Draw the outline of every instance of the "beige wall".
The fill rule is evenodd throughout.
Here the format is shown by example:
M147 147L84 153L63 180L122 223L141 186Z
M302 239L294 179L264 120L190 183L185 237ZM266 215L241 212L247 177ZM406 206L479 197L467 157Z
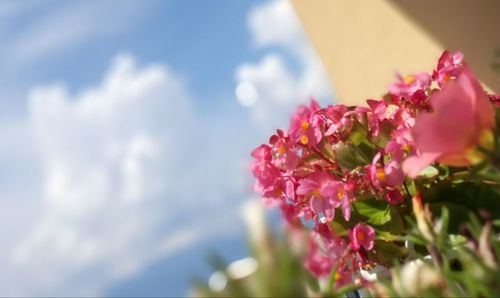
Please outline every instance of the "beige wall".
M327 70L339 101L350 104L361 104L368 98L378 97L385 93L389 84L394 81L394 74L399 71L404 74L426 71L430 72L435 66L437 59L445 48L455 51L463 51L467 61L485 84L498 93L500 89L500 74L493 72L492 63L500 63L500 57L495 57L495 50L500 50L500 0L477 0L473 1L447 0L434 1L428 0L401 0L397 1L365 0L293 0L294 7Z

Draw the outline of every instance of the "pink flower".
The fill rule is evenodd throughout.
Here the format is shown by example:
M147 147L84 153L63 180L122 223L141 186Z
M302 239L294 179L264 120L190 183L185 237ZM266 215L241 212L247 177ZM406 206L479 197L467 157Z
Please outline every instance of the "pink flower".
M314 213L310 206L303 206L298 214L298 216L303 218L304 220L308 221L313 219L314 217Z
M271 163L272 159L271 154L271 148L267 145L262 145L252 151L251 155L256 159L252 165L252 172L254 176L257 180L254 187L256 191L260 193L266 197L278 197L276 191L277 181L281 174L281 172Z
M400 156L396 159L402 163L403 157L403 153L408 153L413 145L413 139L411 135L411 130L407 127L402 127L396 130L391 133L392 140L386 145L385 151L395 156ZM413 127L415 122L414 118L411 118L411 123L410 127ZM401 153L396 153L397 150Z
M347 182L346 183L342 185L342 189L337 190L338 198L340 200L342 200L341 206L343 215L345 220L349 221L351 217L351 210L350 208L351 202L354 198L353 194L357 186L357 184L351 181L347 180Z
M452 54L445 50L442 54L438 61L437 69L433 71L432 78L438 82L439 86L441 86L448 81L453 78L458 77L458 76L463 65L463 53L459 52Z
M389 190L386 194L384 198L389 204L393 205L397 205L401 203L404 199L403 195L402 195L400 190L395 189L393 190Z
M402 185L404 181L404 174L401 168L401 164L395 160L392 160L384 166L384 173L385 179L384 183L388 186L393 187L398 187Z
M431 76L427 73L419 73L421 74L412 75L404 77L398 74L397 77L398 81L392 84L389 88L389 92L393 95L401 97L409 97L413 95L416 91L421 90L425 90L430 87L431 83Z
M377 117L379 121L390 120L391 120L395 119L396 115L398 112L400 108L399 106L392 104L388 104L386 101L382 100L377 100L369 99L368 98L367 103L373 112Z
M296 206L289 204L281 204L280 208L283 216L288 224L293 227L298 227L302 226L299 216L300 209Z
M380 128L382 124L387 122L396 127L400 127L409 125L408 121L411 121L411 117L405 109L396 104L392 103L388 103L384 100L378 100L368 99L367 102L368 106L370 107L371 113L367 113L368 121L368 125L369 131L372 136L377 137L380 132Z
M339 268L335 274L333 279L335 288L339 289L340 288L351 283L352 283L353 280L352 271L347 270L344 268Z
M314 114L320 110L320 108L316 101L312 100L309 107L303 105L299 107L293 116L289 130L289 134L293 141L293 142L303 144L301 145L315 146L321 141L322 137L321 128L320 130L318 119Z
M348 129L352 127L352 120L350 117L351 113L348 112L348 108L344 105L339 104L334 106L329 106L326 110L327 123L328 127L325 133L325 136L333 135L331 134L338 132L343 129Z
M398 133L402 130L396 132L398 132L397 134L393 133L392 136L393 139L387 143L385 148L384 149L385 153L391 157L391 160L398 161L396 162L401 163L403 160L406 146L407 147L408 147L407 142L402 133Z
M467 166L476 163L480 160L474 147L480 144L487 148L489 144L485 141L495 126L494 111L488 97L470 70L464 66L457 79L449 81L443 86L442 90L433 94L429 100L434 112L422 112L417 116L415 125L411 130L418 155L409 157L403 164L403 169L410 177L414 178L427 166L437 161L455 167Z
M415 107L422 108L427 108L427 101L428 97L425 91L423 90L418 90L412 94L409 98L409 102Z
M335 233L331 230L328 224L318 224L314 226L313 230L313 234L317 234L323 241L329 240L333 240L338 238Z
M324 278L329 276L334 264L334 260L320 251L319 247L314 238L311 238L310 243L310 248L309 252L305 261L305 267L317 278Z
M287 170L291 170L295 169L299 161L299 157L297 153L297 149L288 139L283 133L282 131L278 130L278 135L273 135L270 139L270 143L272 146L271 150L272 156L272 161L275 166L281 169Z
M383 155L379 152L375 156L372 163L368 169L370 180L375 188L381 190L386 187L397 187L401 186L404 181L404 174L401 168L401 164L396 160L392 160L384 166L379 166L379 162Z
M324 224L325 219L330 222L334 217L334 208L335 208L341 205L341 200L337 199L344 193L338 194L342 191L340 187L342 183L333 179L329 174L322 172L315 172L308 177L299 181L299 185L296 191L296 194L311 197L310 202L311 208L319 217ZM324 219L322 215L326 217Z
M500 95L491 94L487 95L489 96L490 100L495 106L496 107L500 107Z
M358 251L362 248L369 250L373 249L374 245L375 235L375 230L371 226L358 223L353 229L349 231L349 237L353 250Z
M260 162L266 162L271 161L272 158L270 148L268 145L262 144L251 152L251 156L256 159Z
M331 232L330 231L330 235L326 236L319 233L319 229L315 229L315 233L317 233L322 237L321 239L327 253L329 257L335 260L339 260L349 255L348 246L347 241Z
M262 195L264 199L264 204L268 207L274 207L282 201L287 198L293 201L295 200L295 177L288 171L282 171L274 165L272 155L272 148L267 145L262 145L252 151L252 155L255 159L251 167L252 172L256 180L254 186L254 190Z
M348 253L348 247L345 240L337 236L325 237L316 233L313 233L310 239L310 250L307 256L305 263L306 268L316 277L319 278L324 279L329 277L334 266L338 267L334 277L335 287L341 287L352 282L352 271L347 269L347 263L349 255Z

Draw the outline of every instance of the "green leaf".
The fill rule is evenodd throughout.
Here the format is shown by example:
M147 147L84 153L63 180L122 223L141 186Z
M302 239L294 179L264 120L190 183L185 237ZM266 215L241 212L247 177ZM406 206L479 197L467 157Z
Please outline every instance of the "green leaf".
M347 144L342 144L338 143L334 148L337 154L338 161L341 166L350 170L354 169L360 166L363 166L367 164L365 157L358 153L354 146Z
M373 144L361 143L357 148L367 158L370 164L377 152L377 150L375 150Z
M447 207L442 207L441 210L441 215L440 219L441 223L441 231L439 231L438 238L438 248L443 249L448 236L447 231L448 233L449 217L449 211Z
M366 218L366 223L373 225L383 225L391 220L391 216L390 207L388 203L384 201L380 200L372 199L367 199L369 200L364 200L353 203L353 210L358 214Z
M337 209L336 211L335 218L330 224L331 228L340 236L346 236L348 230L353 228L358 223L365 223L373 226L377 233L377 239L388 241L398 241L402 240L400 237L404 231L404 221L397 208L388 204L387 202L373 198L356 201L352 205L351 221L345 221L341 211Z
M379 233L384 232L391 233L389 234L396 235L402 235L404 232L405 227L405 223L402 215L399 208L394 206L389 205L389 209L391 220L384 224L380 226L375 226L375 228ZM385 239L388 240L390 239Z
M331 223L330 221L330 226L335 233L337 235L341 236L345 236L347 235L347 231L349 228L344 220L338 220L336 217Z
M449 167L445 165L441 165L439 169L440 169L440 172L439 179L443 180L449 177L450 173L450 171Z
M460 246L464 245L467 241L467 240L464 236L457 234L452 234L450 235L449 236L449 241L452 247L459 246Z
M419 177L422 177L428 179L434 178L438 176L439 175L439 171L434 167L429 165L420 172Z
M464 223L468 221L470 213L470 210L469 210L463 206L454 203L446 202L433 203L429 204L430 209L432 214L436 215L442 213L445 208L449 211L447 215L448 219L448 232L457 234L462 223Z
M361 285L359 284L348 284L350 285L346 285L338 289L334 289L336 290L334 291L332 297L343 297L352 292L361 288Z
M434 214L440 214L440 208L444 206L448 207L450 214L450 232L453 233L458 231L452 231L453 226L458 228L460 224L468 220L468 212L472 212L478 214L479 210L485 210L489 212L493 220L500 219L500 208L498 208L498 202L500 202L500 187L477 182L447 183L443 181L427 189L420 188L425 203L431 203L431 208Z
M408 252L406 248L402 247L390 242L376 240L375 243L374 249L368 252L369 259L375 260L381 264L387 266L392 265L394 260L400 259L406 256Z
M399 235L395 235L391 233L390 232L377 230L376 237L377 240L390 241L400 241L404 240L404 237Z
M318 281L309 271L305 271L304 274L304 278L307 286L314 292L318 292L320 291L320 287Z
M326 141L322 141L320 145L320 152L332 161L335 161L336 159L336 155L334 151L332 146L327 142Z
M378 200L374 198L371 198L357 201L352 204L352 210L351 221L346 222L339 210L334 221L331 225L334 230L341 235L347 235L347 230L353 228L357 223L362 222L373 226L377 233L377 238L381 240L390 241L397 241L402 239L400 237L404 231L404 221L398 208L390 205L386 202L382 200Z
M416 195L418 192L417 187L414 182L413 180L409 180L411 181L406 181L406 186L410 196L412 197Z
M382 148L386 146L388 142L392 139L391 135L394 130L394 126L392 124L386 123L382 123L380 127L380 131L377 137L374 137L372 140L377 146Z
M372 146L371 142L368 139L368 133L367 128L359 123L355 123L355 124L352 129L348 139L351 142L356 146L358 146L363 143L369 145L367 146Z

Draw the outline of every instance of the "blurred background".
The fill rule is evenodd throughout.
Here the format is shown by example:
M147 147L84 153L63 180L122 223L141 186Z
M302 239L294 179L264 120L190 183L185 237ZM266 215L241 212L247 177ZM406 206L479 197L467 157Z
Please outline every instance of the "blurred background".
M494 91L500 91L500 46L498 32L500 2L491 0L472 1L363 1L326 0L320 1L242 0L194 1L176 0L24 1L0 0L0 296L184 296L192 293L193 278L221 287L226 282L210 265L209 256L221 255L226 263L244 259L227 269L239 276L256 270L255 261L245 258L255 252L247 242L260 239L262 250L270 253L259 258L281 261L300 273L303 267L287 254L287 241L301 240L295 236L274 239L266 232L250 172L250 150L267 141L276 128L287 128L290 115L297 106L314 98L324 105L337 101L352 104L382 95L398 71L405 74L432 70L442 50L463 51L468 62L481 80ZM277 231L283 224L276 213L266 212ZM261 270L260 279L269 280L265 270ZM253 229L246 230L244 218ZM291 285L281 284L283 290Z
M249 201L256 200L250 175L250 151L261 143L278 127L286 128L290 114L297 105L313 97L324 104L333 102L333 93L323 68L300 26L291 3L284 1L184 1L180 0L150 1L8 1L2 0L0 7L0 296L96 296L183 296L189 294L192 277L208 280L212 270L206 258L215 251L229 262L246 257L248 252L241 210Z

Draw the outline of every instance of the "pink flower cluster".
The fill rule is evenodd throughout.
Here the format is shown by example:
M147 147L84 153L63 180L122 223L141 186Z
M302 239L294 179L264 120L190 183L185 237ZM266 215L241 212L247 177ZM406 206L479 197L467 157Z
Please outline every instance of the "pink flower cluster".
M389 87L389 93L382 99L368 99L366 107L349 107L340 104L321 108L313 99L308 106L300 106L293 116L287 132L280 130L270 138L269 144L263 144L252 152L253 161L252 172L256 179L255 190L261 194L267 206L279 206L288 222L296 226L305 221L311 221L313 225L309 255L305 265L317 277L329 276L332 268L336 268L335 282L338 286L352 281L352 274L374 263L368 256L368 252L377 249L376 239L377 227L362 222L352 223L350 228L342 234L331 225L339 215L342 221L350 223L353 212L353 204L368 199L376 199L395 206L403 204L410 197L404 181L416 178L425 167L438 161L453 166L463 166L475 163L479 157L472 152L477 145L484 145L485 136L494 128L494 112L489 98L464 62L462 53L451 54L445 50L432 74L425 73L404 77L398 76L397 81Z

